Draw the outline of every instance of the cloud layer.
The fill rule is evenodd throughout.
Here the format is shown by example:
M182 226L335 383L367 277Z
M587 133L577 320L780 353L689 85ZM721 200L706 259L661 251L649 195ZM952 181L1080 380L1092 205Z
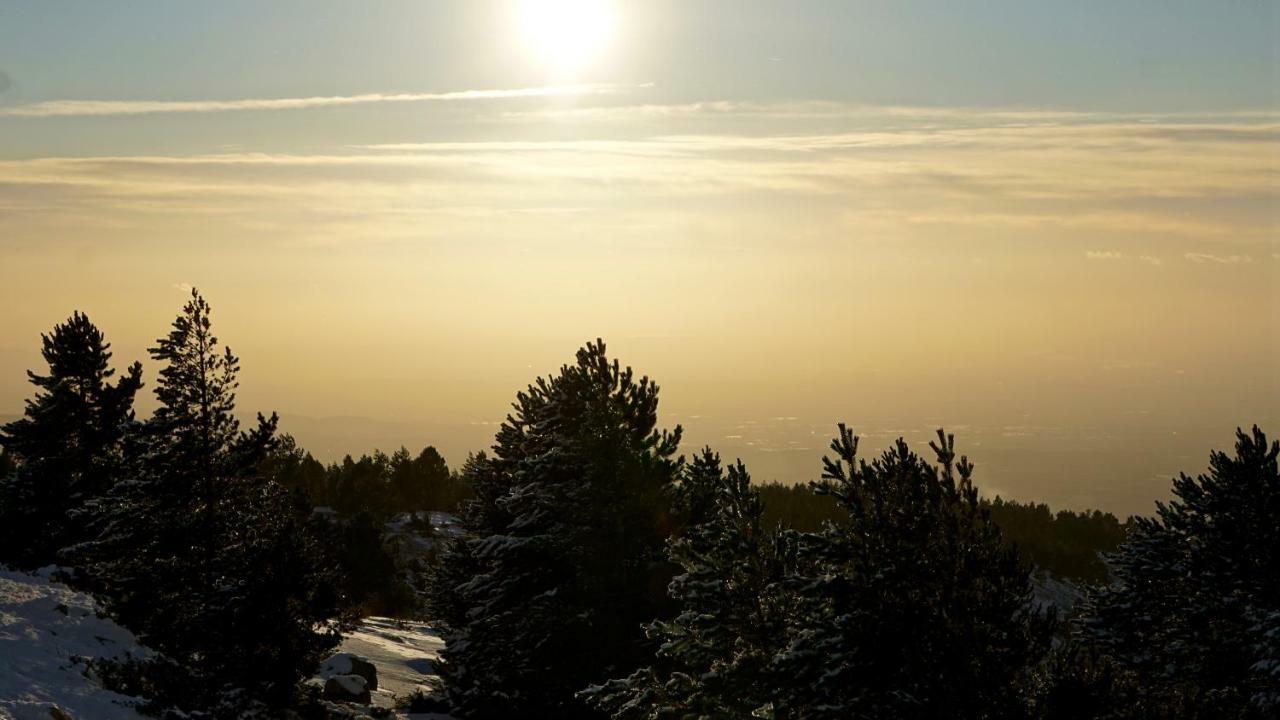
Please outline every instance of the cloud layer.
M591 228L638 238L670 237L674 228L689 227L760 243L802 233L806 243L832 243L844 236L927 243L1007 242L1099 260L1132 259L1154 266L1173 256L1194 262L1243 265L1253 256L1266 256L1274 230L1277 160L1268 149L1280 142L1280 121L1266 112L1146 115L1014 109L866 107L828 103L632 105L573 108L570 121L555 110L512 115L499 103L474 113L436 117L435 135L394 142L362 142L352 137L321 151L35 158L0 162L1 206L24 228L43 222L91 226L118 223L152 233L162 217L181 224L197 217L217 218L228 234L276 228L280 235L358 239L428 237L480 238L516 233L549 236ZM517 98L558 94L608 95L619 87L591 85L435 94L188 103L23 106L25 113L204 112L257 108L302 108L353 103Z
M472 90L437 93L374 93L354 95L287 98L258 98L223 100L167 101L105 100L57 100L0 108L0 116L19 117L48 117L134 115L160 113L199 113L245 111L291 110L386 103L475 101L538 97L611 94L620 91L620 86L604 84L573 84L508 89Z

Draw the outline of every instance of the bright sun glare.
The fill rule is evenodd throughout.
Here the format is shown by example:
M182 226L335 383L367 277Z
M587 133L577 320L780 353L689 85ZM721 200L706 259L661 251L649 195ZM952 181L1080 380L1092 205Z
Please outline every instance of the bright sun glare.
M616 10L612 0L523 0L521 23L524 40L530 52L554 74L561 77L574 75L583 71L607 49L612 37L616 20Z

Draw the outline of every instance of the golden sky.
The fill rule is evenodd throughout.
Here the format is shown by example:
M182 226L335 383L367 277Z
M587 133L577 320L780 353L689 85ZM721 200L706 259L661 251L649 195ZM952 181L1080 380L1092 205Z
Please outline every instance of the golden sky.
M122 361L142 357L196 284L213 303L218 332L243 359L242 409L279 410L302 441L327 457L392 444L439 444L452 464L485 445L515 391L599 335L622 360L662 385L666 423L686 425L688 452L705 443L746 460L758 479L808 480L838 420L847 420L877 448L899 433L920 442L940 423L956 431L988 491L1065 506L1147 512L1177 470L1197 471L1239 424L1280 420L1280 258L1276 185L1280 170L1273 3L1241 4L1209 18L1196 9L1160 10L1159 22L1087 4L1069 19L1036 2L994 26L926 2L902 10L809 1L784 13L766 4L577 2L395 4L358 16L344 3L257 5L148 5L110 12L95 4L0 6L0 415L21 413L26 368L37 367L39 333L81 308L106 331Z

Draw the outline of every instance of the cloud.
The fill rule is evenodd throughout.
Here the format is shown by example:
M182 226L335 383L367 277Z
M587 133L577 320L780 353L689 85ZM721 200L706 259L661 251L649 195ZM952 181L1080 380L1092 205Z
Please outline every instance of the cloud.
M184 294L188 295L192 292L194 288L192 284L185 282L172 284L172 288L178 290Z
M1176 237L1198 241L1165 256L1174 259L1187 247L1263 258L1273 251L1276 160L1255 142L1280 140L1272 115L1206 116L1169 114L1145 122L1136 116L1007 110L851 109L865 119L830 123L831 105L791 107L797 119L756 122L733 103L713 106L701 120L640 118L633 126L583 118L569 127L543 118L527 119L528 127L476 123L473 115L442 117L431 133L392 144L374 144L345 134L324 150L171 155L52 157L0 160L0 211L24 226L119 223L145 230L167 222L195 223L197 218L248 231L409 237L500 234L539 225L549 234L593 227L634 237L664 237L682 223L729 235L775 233L780 225L793 241L818 243L824 235L851 232L884 240L940 237L1046 243L1057 242L1090 260L1160 264L1161 246L1152 244ZM802 118L811 109L824 119L810 124Z
M1128 257L1122 252L1114 250L1090 250L1085 253L1085 257L1089 260L1106 261L1114 261L1123 260ZM1162 262L1161 258L1151 255L1140 255L1135 258L1137 261L1154 266L1160 266Z
M1136 257L1127 256L1120 251L1114 250L1090 250L1085 253L1085 257L1089 260L1104 261L1117 261L1129 259L1135 260L1142 263L1154 266L1161 266L1163 261L1159 257L1151 255L1141 255Z
M1156 127L1170 121L1189 126L1204 124L1215 125L1245 121L1277 121L1280 117L1274 110L1245 110L1210 112L1131 113L1000 107L962 106L913 106L879 105L807 100L769 103L719 100L708 100L688 103L612 105L585 107L500 111L491 118L512 121L535 119L593 119L618 121L627 119L705 117L726 117L804 120L890 120L896 122L945 123L949 125L972 123L988 124L997 123L1012 126L1035 124L1106 124L1125 123Z
M1233 264L1247 264L1253 262L1252 256L1246 255L1241 255L1237 254L1227 255L1217 255L1205 253L1187 252L1183 257L1191 262L1200 263Z
M103 100L58 100L0 108L0 116L21 117L49 117L131 115L161 113L197 113L272 110L288 110L379 103L442 102L576 95L597 95L621 92L625 87L611 84L576 84L488 90L470 90L439 93L372 93L355 95L288 98L262 98L219 100L165 101Z

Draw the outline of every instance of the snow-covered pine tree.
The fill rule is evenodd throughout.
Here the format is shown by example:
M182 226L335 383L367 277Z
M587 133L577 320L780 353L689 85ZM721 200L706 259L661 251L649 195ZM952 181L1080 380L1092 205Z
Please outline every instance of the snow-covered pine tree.
M37 393L26 402L25 417L0 428L0 443L6 447L6 456L20 463L16 473L0 475L0 561L22 567L33 567L55 562L60 548L87 540L86 502L105 493L120 478L125 459L121 446L133 422L133 400L141 384L141 364L133 363L123 376L113 381L112 355L101 331L82 313L77 312L42 338L42 355L48 366L48 374L27 373Z
M1081 614L1081 639L1136 674L1147 695L1164 698L1169 707L1187 707L1187 717L1273 717L1280 690L1280 655L1275 637L1280 607L1280 473L1277 462L1280 446L1254 427L1250 435L1238 430L1234 457L1215 450L1211 456L1209 473L1192 478L1184 474L1173 481L1173 502L1158 504L1156 518L1133 518L1130 538L1111 561L1117 582L1090 597Z
M442 544L438 561L431 566L425 593L425 602L431 618L450 632L450 628L466 629L469 611L467 587L463 586L481 571L481 565L472 552L474 546L470 539L491 536L506 528L511 519L496 502L506 489L498 477L487 468L488 456L483 451L468 456L460 472L460 477L475 493L473 498L462 503L458 509L459 522L464 531L463 536L446 539Z
M100 505L98 537L75 551L113 616L166 658L164 666L145 670L158 678L178 678L179 687L162 682L138 688L142 693L187 709L215 709L219 716L238 717L259 702L280 708L338 635L321 627L338 613L340 600L310 524L310 507L301 497L256 474L274 441L276 418L259 416L257 426L245 433L234 416L238 361L212 334L208 303L195 291L169 332L150 353L162 367L156 392L161 405L145 430L146 446L138 477L121 483Z
M710 720L735 720L768 711L780 681L770 665L774 656L786 643L789 600L782 583L790 564L786 535L762 528L762 504L746 470L740 462L723 471L719 456L707 448L685 468L678 491L679 505L689 521L679 536L669 543L668 556L682 570L669 585L669 594L679 603L680 611L674 619L654 621L645 630L659 646L654 663L624 678L592 687L582 695L615 718L633 720L688 717Z
M1250 711L1263 717L1270 716L1280 716L1280 610L1272 610L1264 613L1260 612L1253 630L1257 639L1254 648L1254 662L1250 669L1254 676L1251 683L1253 689L1250 695Z
M902 439L871 464L857 457L857 438L842 424L816 490L836 497L849 519L799 538L799 569L792 581L797 616L789 631L790 644L776 659L779 698L772 718L872 718L905 717L991 718L1015 715L1020 705L1019 689L1048 650L1055 619L1041 616L1032 606L1030 577L1013 550L1006 548L981 503L971 478L973 466L963 457L957 463L952 438L939 431L939 442L931 444L938 457L938 469L915 455Z
M441 669L448 700L458 714L468 718L552 717L568 718L596 716L575 693L591 684L628 675L652 654L641 625L661 615L667 603L663 590L671 573L662 551L670 529L670 488L680 469L676 453L681 431L657 431L658 386L607 358L603 341L579 349L575 364L563 366L558 376L540 379L517 396L514 408L497 434L492 456L469 470L476 498L463 516L471 535L464 551L445 554L443 574L450 576L450 563L461 563L472 576L468 581L435 592L457 592L456 608L467 608L463 617L453 610Z

